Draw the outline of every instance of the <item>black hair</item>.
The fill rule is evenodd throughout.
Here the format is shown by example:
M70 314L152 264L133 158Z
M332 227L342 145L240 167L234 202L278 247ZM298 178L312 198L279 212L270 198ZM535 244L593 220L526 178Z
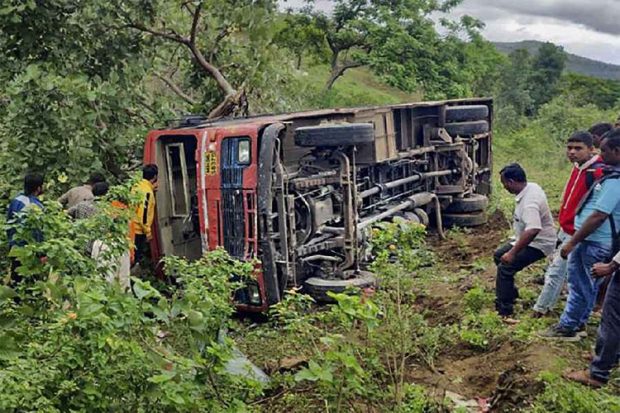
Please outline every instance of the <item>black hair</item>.
M592 135L595 135L599 137L601 137L609 131L613 129L613 125L610 123L598 123L594 125L588 130Z
M515 182L527 182L526 171L517 163L514 163L507 165L500 171L500 175L507 180L511 180Z
M93 185L92 190L93 195L97 197L106 195L109 189L109 184L106 182L98 182Z
M27 173L24 178L24 192L26 195L30 195L34 194L39 187L43 186L44 180L43 176L37 173Z
M104 175L98 172L96 172L91 174L89 179L87 182L88 184L93 185L100 182L105 182L105 178Z
M607 146L611 149L616 149L620 148L620 128L615 128L608 131L604 136L603 134L602 140L605 140L606 146Z
M567 141L567 143L582 143L584 144L589 148L593 147L594 139L590 132L582 131L577 131L571 135Z
M152 180L152 179L157 177L158 173L158 169L157 165L153 164L147 164L149 165L145 165L142 169L142 175L144 179L148 180Z

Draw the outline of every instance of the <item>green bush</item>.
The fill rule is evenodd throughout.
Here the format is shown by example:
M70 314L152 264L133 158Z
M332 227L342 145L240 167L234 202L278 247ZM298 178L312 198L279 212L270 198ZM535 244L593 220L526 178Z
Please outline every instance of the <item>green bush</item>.
M24 263L20 270L25 282L14 288L4 286L0 291L0 365L0 411L81 412L115 411L158 412L166 411L209 412L238 410L261 391L255 380L229 375L224 367L231 356L231 341L217 337L219 331L226 327L234 310L230 297L236 286L230 279L230 274L249 275L253 265L234 261L222 250L215 251L192 263L177 258L166 261L167 271L177 276L177 287L172 288L170 296L164 296L146 281L133 279L133 292L123 292L119 285L106 282L104 272L84 252L86 244L92 239L101 239L116 253L126 249L127 220L118 214L101 213L90 219L74 222L54 203L46 203L46 210L28 213L19 236L28 239L32 228L43 228L45 239L42 243L31 242L13 252ZM39 260L42 255L47 257L46 263Z
M545 391L537 397L531 411L534 413L544 413L548 412L563 413L601 413L616 412L620 411L620 397L615 396L604 390L594 390L577 383L568 382L555 374L546 372L542 374L540 378L545 384Z

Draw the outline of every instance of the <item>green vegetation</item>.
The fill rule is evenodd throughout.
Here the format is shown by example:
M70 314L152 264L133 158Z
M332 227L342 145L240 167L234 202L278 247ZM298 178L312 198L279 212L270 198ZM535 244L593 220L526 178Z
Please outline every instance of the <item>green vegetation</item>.
M17 237L29 237L33 228L42 228L53 236L38 244L32 242L17 251L16 255L21 261L20 273L25 281L14 288L0 286L0 318L2 325L0 336L0 384L3 389L0 399L0 410L52 412L73 411L207 411L211 412L241 409L248 400L261 392L259 384L253 380L227 374L225 366L231 355L232 343L229 339L218 340L218 333L229 324L233 309L229 296L237 285L230 281L230 274L248 275L252 270L251 264L232 261L224 251L215 251L192 263L173 258L166 263L170 273L176 275L176 283L165 296L146 281L133 279L133 295L122 291L118 284L111 284L105 280L106 268L97 267L83 252L94 233L113 250L127 249L126 220L122 214L99 214L92 218L73 223L56 203L47 203L45 213L29 213L24 228ZM37 259L44 250L48 261Z
M522 324L508 328L493 311L493 264L487 254L492 244L474 252L473 242L493 235L453 229L433 253L424 226L395 223L378 225L373 234L373 269L382 279L381 289L357 295L333 294L335 305L319 307L307 296L291 290L262 323L232 319L231 295L237 287L228 275L251 276L252 264L235 262L218 250L193 263L171 258L166 264L175 281L159 289L145 280L135 279L132 294L104 281L106 272L83 254L87 243L98 237L116 251L126 250L126 216L108 210L109 198L99 205L107 213L72 223L55 202L47 202L45 213L31 213L18 236L31 242L12 253L21 260L25 284L15 289L0 285L0 410L5 411L342 411L441 412L458 407L435 388L451 388L472 398L492 396L495 409L503 400L534 411L615 411L619 397L566 383L550 359L581 368L575 348L545 348L542 358L528 352L536 331L551 321L526 317L527 308L517 307ZM430 18L457 5L459 1L359 1L339 0L333 17L308 8L295 12L280 12L273 1L143 1L11 0L0 8L0 183L0 200L4 203L16 191L24 171L34 168L46 174L49 200L97 169L105 171L115 182L127 182L113 191L127 196L131 174L140 161L145 132L188 113L204 113L211 117L485 95L495 97L494 149L496 170L508 162L521 162L531 179L544 187L555 210L570 166L564 157L564 142L569 133L618 116L619 83L564 72L566 55L550 43L534 50L516 50L506 57L480 35L481 22L466 16L457 22L441 19L447 32L440 36ZM252 360L271 374L268 385L226 372L234 344L219 333L227 329ZM496 181L492 207L510 218L514 200ZM530 364L518 380L490 389L487 384L511 375L517 358ZM527 306L535 294L530 282L539 266L523 274L522 303ZM512 388L533 387L541 369L541 390L516 397ZM5 231L0 232L0 266L9 267ZM41 244L30 239L32 226L51 234ZM490 229L503 236L504 227Z
M532 410L535 413L541 413L551 411L561 413L599 413L616 411L620 410L620 398L604 391L596 391L590 390L581 385L567 382L554 374L545 373L541 375L541 379L545 384L545 391L537 400Z

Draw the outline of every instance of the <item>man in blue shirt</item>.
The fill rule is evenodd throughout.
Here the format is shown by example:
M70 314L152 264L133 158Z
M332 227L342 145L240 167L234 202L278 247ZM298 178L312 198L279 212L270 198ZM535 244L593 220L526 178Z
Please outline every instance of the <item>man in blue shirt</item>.
M598 332L594 356L588 370L579 371L568 374L567 378L592 387L601 387L608 382L612 368L617 367L620 359L620 257L618 239L614 244L613 253L615 254L609 263L596 263L592 270L593 276L599 278L612 277L605 297L601 322ZM602 154L606 162L616 165L620 164L620 129L614 129L607 135L603 142L605 146Z
M616 232L620 229L620 159L620 129L615 129L606 134L601 143L601 156L608 166L604 172L604 176L592 186L590 190L584 197L575 219L575 227L577 231L561 250L562 257L569 257L568 268L569 296L559 323L542 334L543 338L549 338L570 341L576 341L581 338L580 331L585 331L585 325L593 308L602 279L592 277L592 265L601 262L607 262L614 253L613 249L618 234L612 232L612 221Z
M7 232L9 247L11 249L16 246L21 246L25 245L24 240L15 240L15 235L17 231L17 227L21 224L22 215L27 212L29 208L44 208L38 197L43 193L43 177L35 173L25 175L24 182L24 192L16 197L10 202L7 213ZM20 265L19 261L13 257L11 264L11 277L14 282L18 282L22 280L17 273L17 269ZM36 230L33 234L34 240L39 242L43 240L42 232Z

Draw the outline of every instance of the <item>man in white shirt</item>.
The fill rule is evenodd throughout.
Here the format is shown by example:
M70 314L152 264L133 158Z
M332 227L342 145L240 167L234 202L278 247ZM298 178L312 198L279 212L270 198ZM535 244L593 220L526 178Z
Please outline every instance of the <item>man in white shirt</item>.
M518 272L535 262L553 253L557 239L552 217L545 193L537 183L528 183L525 171L519 164L514 163L506 166L500 172L501 182L505 189L512 194L516 195L516 203L513 219L514 240L498 248L494 255L494 259L497 266L496 289L496 309L502 317L509 318L513 313L514 304L519 295L515 284L514 277Z

